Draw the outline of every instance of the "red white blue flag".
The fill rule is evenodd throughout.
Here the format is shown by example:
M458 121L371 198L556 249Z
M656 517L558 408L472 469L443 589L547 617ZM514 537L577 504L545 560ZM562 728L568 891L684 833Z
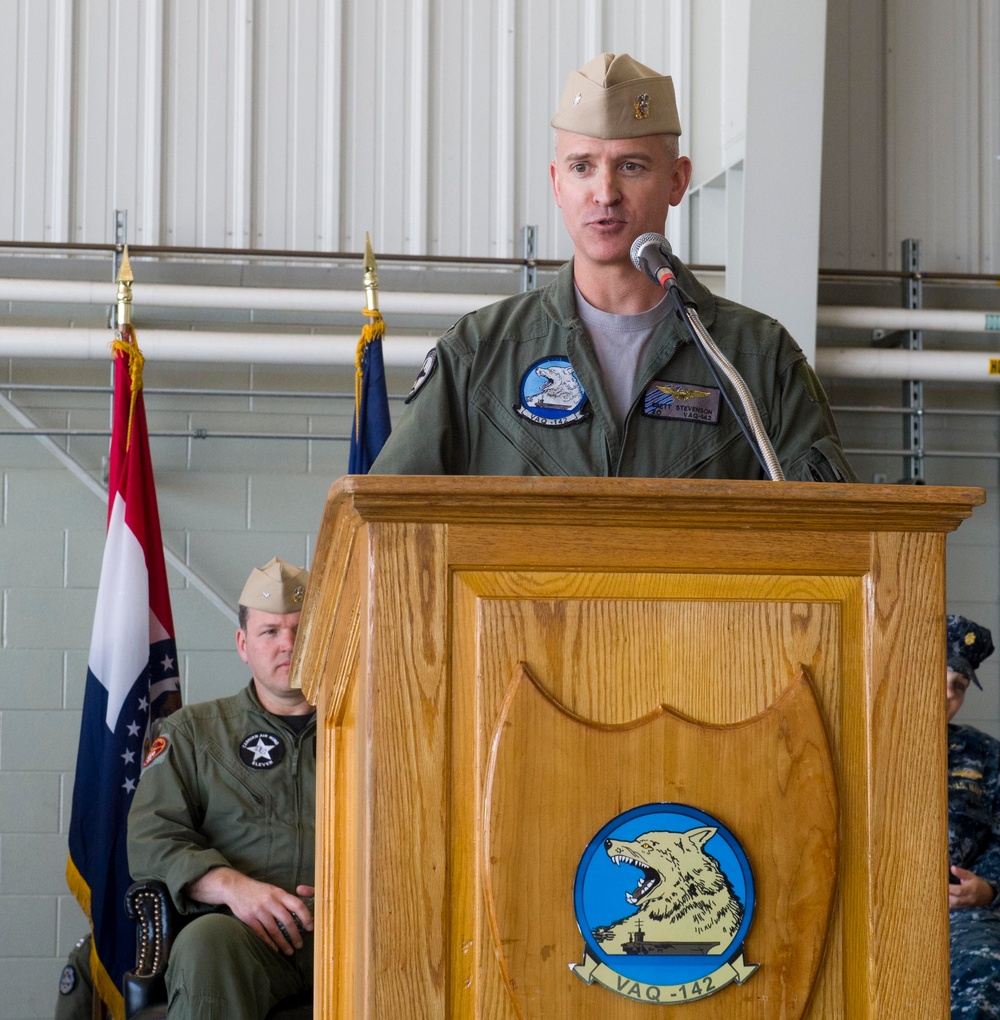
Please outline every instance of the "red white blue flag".
M128 813L149 742L151 723L180 706L179 672L142 391L142 357L129 324L117 331L114 343L114 404L110 454L107 532L89 656L69 834L68 885L91 922L94 936L91 963L95 986L114 1017L124 1018L121 977L135 963L135 924L125 917L124 895L131 882L127 861L126 830Z

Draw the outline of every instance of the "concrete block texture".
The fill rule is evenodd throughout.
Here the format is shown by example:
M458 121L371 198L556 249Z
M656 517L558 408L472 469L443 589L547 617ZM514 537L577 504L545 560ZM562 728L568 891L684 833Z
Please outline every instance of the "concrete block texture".
M6 498L5 527L31 530L48 529L76 531L86 529L102 531L106 528L105 511L101 511L101 502L77 478L48 458L49 466L5 470Z
M247 529L247 479L245 475L220 472L205 472L194 474L178 471L162 471L157 474L156 481L161 527L165 530L177 528L179 522L182 530L223 530L238 531Z
M185 681L183 687L183 696L186 704L229 696L246 686L250 679L250 673L247 667L237 656L234 640L231 649L223 651L202 651L183 656Z
M254 475L251 480L249 521L252 530L279 531L298 531L315 534L319 528L329 489L335 479L321 476L309 476L295 479L292 485L287 477Z
M66 957L79 940L90 931L89 922L75 898L67 893L58 897L57 902L57 937L56 956L62 958Z
M10 895L0 895L0 958L27 958L53 955L57 948L57 901L55 896L43 895L26 896Z
M92 589L65 589L17 588L6 592L5 640L8 647L19 649L88 649L92 633L94 608L96 604L97 578Z
M4 831L8 833L58 833L60 829L60 776L58 772L22 771L0 771L0 817L5 818Z
M0 997L0 1020L44 1020L53 1016L57 1000L59 977L66 962L65 958L47 956L26 958L0 958L0 989L4 989Z
M0 714L0 769L5 774L9 772L29 772L56 773L64 771L75 771L76 753L79 740L80 711L8 711Z
M63 708L63 654L57 649L21 649L0 647L0 711L23 709L45 710Z
M65 890L65 873L68 851L66 837L61 834L14 834L0 836L0 896L12 895L17 896L52 896Z
M48 588L60 588L64 585L66 532L55 529L20 528L15 525L0 528L0 587L11 589L17 587Z

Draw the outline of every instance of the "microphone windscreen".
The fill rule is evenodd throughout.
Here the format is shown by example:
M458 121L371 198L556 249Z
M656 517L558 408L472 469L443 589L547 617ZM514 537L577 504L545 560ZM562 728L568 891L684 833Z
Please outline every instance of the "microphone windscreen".
M668 257L673 253L668 241L663 235L652 232L648 232L637 237L630 248L630 257L635 267L641 271L646 271L642 263L644 254L647 248L654 247Z

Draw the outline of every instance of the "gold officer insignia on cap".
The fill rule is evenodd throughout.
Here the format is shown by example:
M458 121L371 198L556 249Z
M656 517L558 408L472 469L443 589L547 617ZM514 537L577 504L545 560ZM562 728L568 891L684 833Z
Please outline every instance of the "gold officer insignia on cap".
M249 609L258 609L278 614L300 612L309 575L307 570L275 557L266 566L252 570L239 599L239 604Z
M972 630L966 633L964 638L964 642L966 646L970 646L975 644L976 638L975 634Z
M635 119L640 120L648 119L650 115L651 96L647 93L643 93L637 97L633 104Z

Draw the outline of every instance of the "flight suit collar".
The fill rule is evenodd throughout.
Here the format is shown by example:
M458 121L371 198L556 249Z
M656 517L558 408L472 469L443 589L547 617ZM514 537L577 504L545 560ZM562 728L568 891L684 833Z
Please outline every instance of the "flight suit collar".
M571 259L559 269L555 280L543 295L543 305L548 315L561 326L568 328L578 320L573 279L573 260ZM696 305L699 317L707 329L714 323L716 312L716 297L691 272L677 257L673 258L679 288Z
M297 739L312 731L315 727L316 716L314 712L309 722L300 733L296 733L284 721L281 716L275 715L263 707L256 692L254 681L252 677L243 692L250 705L251 711L263 717L273 725L280 726Z

